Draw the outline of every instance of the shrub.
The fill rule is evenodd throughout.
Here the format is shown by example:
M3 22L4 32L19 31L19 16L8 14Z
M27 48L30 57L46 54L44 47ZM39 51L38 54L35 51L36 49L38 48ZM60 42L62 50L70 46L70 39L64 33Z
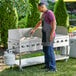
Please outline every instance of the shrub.
M31 12L32 5L31 4L30 2L29 4L29 0L13 0L12 2L14 3L14 7L16 7L18 15L18 18L19 22L17 27L21 28L25 28L27 26L28 16Z
M67 12L65 4L63 0L58 0L55 5L54 11L57 23L58 27L59 26L69 27L69 16Z
M28 20L27 28L28 27L34 27L39 20L40 18L40 14L37 8L37 6L39 2L39 0L30 0L28 1L32 4L31 15L29 15Z
M48 0L48 9L52 10L53 11L54 11L54 7L55 3L51 1Z
M1 0L0 3L0 30L1 38L1 42L5 48L6 46L7 48L7 43L8 33L8 29L12 29L16 28L16 26L18 23L18 18L16 9L14 8L12 3L11 0L7 1L9 0Z

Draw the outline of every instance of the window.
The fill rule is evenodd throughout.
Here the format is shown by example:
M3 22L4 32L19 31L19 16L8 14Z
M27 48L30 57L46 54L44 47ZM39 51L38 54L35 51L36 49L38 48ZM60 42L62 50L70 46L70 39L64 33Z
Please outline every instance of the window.
M70 25L76 26L76 2L67 2L65 3L69 14L70 20Z

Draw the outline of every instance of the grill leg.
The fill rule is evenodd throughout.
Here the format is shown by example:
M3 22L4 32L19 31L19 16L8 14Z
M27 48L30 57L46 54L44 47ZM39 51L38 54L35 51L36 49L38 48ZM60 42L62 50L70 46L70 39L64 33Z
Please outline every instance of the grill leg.
M21 64L21 53L19 51L19 68L22 72L23 70Z

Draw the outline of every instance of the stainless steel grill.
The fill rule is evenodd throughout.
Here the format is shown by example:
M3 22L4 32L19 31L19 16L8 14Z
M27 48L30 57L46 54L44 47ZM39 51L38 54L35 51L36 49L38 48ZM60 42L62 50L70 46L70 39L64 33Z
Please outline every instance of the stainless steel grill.
M22 52L35 51L43 49L42 48L41 42L42 42L41 38L35 37L29 37L25 38L20 40L21 41L11 40L13 39L8 40L8 49L13 49L13 51L18 52Z
M42 44L41 46L42 43L42 39L41 41L42 37L37 37L37 34L35 38L35 35L34 37L30 37L29 30L30 32L31 28L26 28L28 29L19 29L9 30L8 35L8 49L14 49L12 50L19 53L24 52L35 51L43 49L42 48ZM63 47L62 54L64 55L56 55L56 60L61 60L66 59L66 60L70 57L68 56L69 54L69 36L67 35L61 35L57 34L54 41L54 45L55 49L57 47ZM26 66L36 64L43 63L44 62L44 58L42 55L41 57L37 57L26 59L21 59L20 57L20 60L16 60L16 64L20 66L21 69L22 66ZM38 35L40 34L38 33L37 33ZM22 61L22 65L21 63ZM35 63L32 63L33 62Z

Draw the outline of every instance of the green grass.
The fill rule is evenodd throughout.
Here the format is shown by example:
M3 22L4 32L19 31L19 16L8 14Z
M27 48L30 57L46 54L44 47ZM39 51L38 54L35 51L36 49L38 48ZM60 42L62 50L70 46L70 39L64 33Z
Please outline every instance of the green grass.
M5 71L0 72L0 76L76 76L76 59L74 59L70 58L68 61L68 62L63 61L65 60L61 61L57 61L57 69L58 71L54 73L52 72L46 72L40 68L43 66L44 66L44 64L32 66L23 68L24 70L23 71L19 71L19 69L17 68L9 69L3 70Z
M38 52L35 52L27 54L23 54L21 57L22 59L27 58L40 56L44 55L45 54L41 51L36 51ZM61 52L58 50L55 51L56 54L60 54ZM20 58L15 58L18 59Z
M38 51L40 52L35 52L28 54L21 55L23 56L21 57L22 59L27 58L40 56L44 55L42 51Z

